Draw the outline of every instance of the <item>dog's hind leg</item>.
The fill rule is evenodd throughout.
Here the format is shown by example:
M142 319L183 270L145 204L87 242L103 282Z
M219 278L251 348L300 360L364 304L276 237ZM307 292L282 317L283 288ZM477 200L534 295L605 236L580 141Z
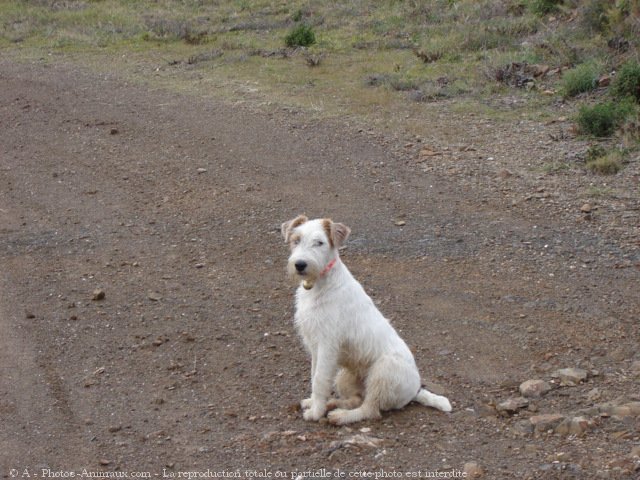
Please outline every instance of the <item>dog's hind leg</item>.
M337 374L335 382L335 390L338 398L329 400L327 404L327 409L332 410L337 408L346 409L352 409L358 407L362 404L362 400L364 385L354 372L343 367Z

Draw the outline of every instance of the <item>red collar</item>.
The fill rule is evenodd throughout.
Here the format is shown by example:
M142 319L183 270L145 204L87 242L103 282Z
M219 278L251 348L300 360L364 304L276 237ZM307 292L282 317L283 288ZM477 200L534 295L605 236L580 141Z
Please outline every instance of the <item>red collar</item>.
M325 268L321 271L320 276L324 276L329 273L330 270L334 267L337 262L337 257L336 257L327 264Z

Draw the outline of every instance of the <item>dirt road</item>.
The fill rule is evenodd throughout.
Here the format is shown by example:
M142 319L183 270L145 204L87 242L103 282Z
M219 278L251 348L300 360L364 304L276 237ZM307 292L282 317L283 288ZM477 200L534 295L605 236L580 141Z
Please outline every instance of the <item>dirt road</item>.
M20 64L3 61L0 70L0 475L52 472L145 472L165 478L185 471L234 474L252 470L273 476L294 471L416 473L462 471L466 462L477 462L487 478L635 478L638 474L640 376L637 206L612 230L595 214L512 200L493 193L495 184L467 183L451 172L424 172L400 143L349 125L312 121L290 109L268 111L128 84L115 75L105 78L68 65ZM283 275L287 252L279 233L279 224L301 212L345 222L354 231L342 258L414 350L423 377L453 400L454 412L449 415L415 405L385 415L382 421L342 428L304 422L295 405L309 391L308 361L291 323L293 289ZM529 379L546 379L553 390L513 414L495 409L501 402L518 395L518 384ZM571 433L536 423L541 413L586 419ZM575 386L563 385L552 373L568 367L585 369L589 378ZM526 177L503 175L512 193L525 185ZM522 149L536 150L537 138L514 138Z

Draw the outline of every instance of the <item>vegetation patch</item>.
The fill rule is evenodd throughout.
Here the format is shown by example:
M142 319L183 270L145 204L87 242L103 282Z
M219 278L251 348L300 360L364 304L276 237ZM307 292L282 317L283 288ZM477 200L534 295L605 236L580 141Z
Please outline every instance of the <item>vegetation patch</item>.
M307 47L316 43L316 39L314 31L312 27L308 25L304 24L299 24L290 31L285 38L285 44L289 47Z
M610 152L606 152L586 160L586 167L592 172L605 175L612 175L618 173L623 167L624 156L619 150L614 150Z
M636 62L627 62L621 67L616 76L611 88L611 92L614 97L621 99L629 97L635 99L636 102L640 102L640 64Z
M573 69L566 71L562 78L561 92L565 98L572 97L593 90L597 87L598 79L598 72L596 68L593 64L582 64Z
M598 137L607 137L612 135L634 111L634 106L628 101L617 102L613 101L609 101L591 106L584 105L580 107L577 118L577 123L582 134Z

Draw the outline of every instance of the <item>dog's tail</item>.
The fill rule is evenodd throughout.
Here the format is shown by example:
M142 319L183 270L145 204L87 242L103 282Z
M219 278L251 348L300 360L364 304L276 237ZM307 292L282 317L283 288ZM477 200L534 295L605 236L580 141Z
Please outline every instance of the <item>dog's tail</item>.
M432 407L444 412L452 412L452 407L449 401L446 397L439 395L430 392L424 388L421 388L413 400L423 405L428 407Z

